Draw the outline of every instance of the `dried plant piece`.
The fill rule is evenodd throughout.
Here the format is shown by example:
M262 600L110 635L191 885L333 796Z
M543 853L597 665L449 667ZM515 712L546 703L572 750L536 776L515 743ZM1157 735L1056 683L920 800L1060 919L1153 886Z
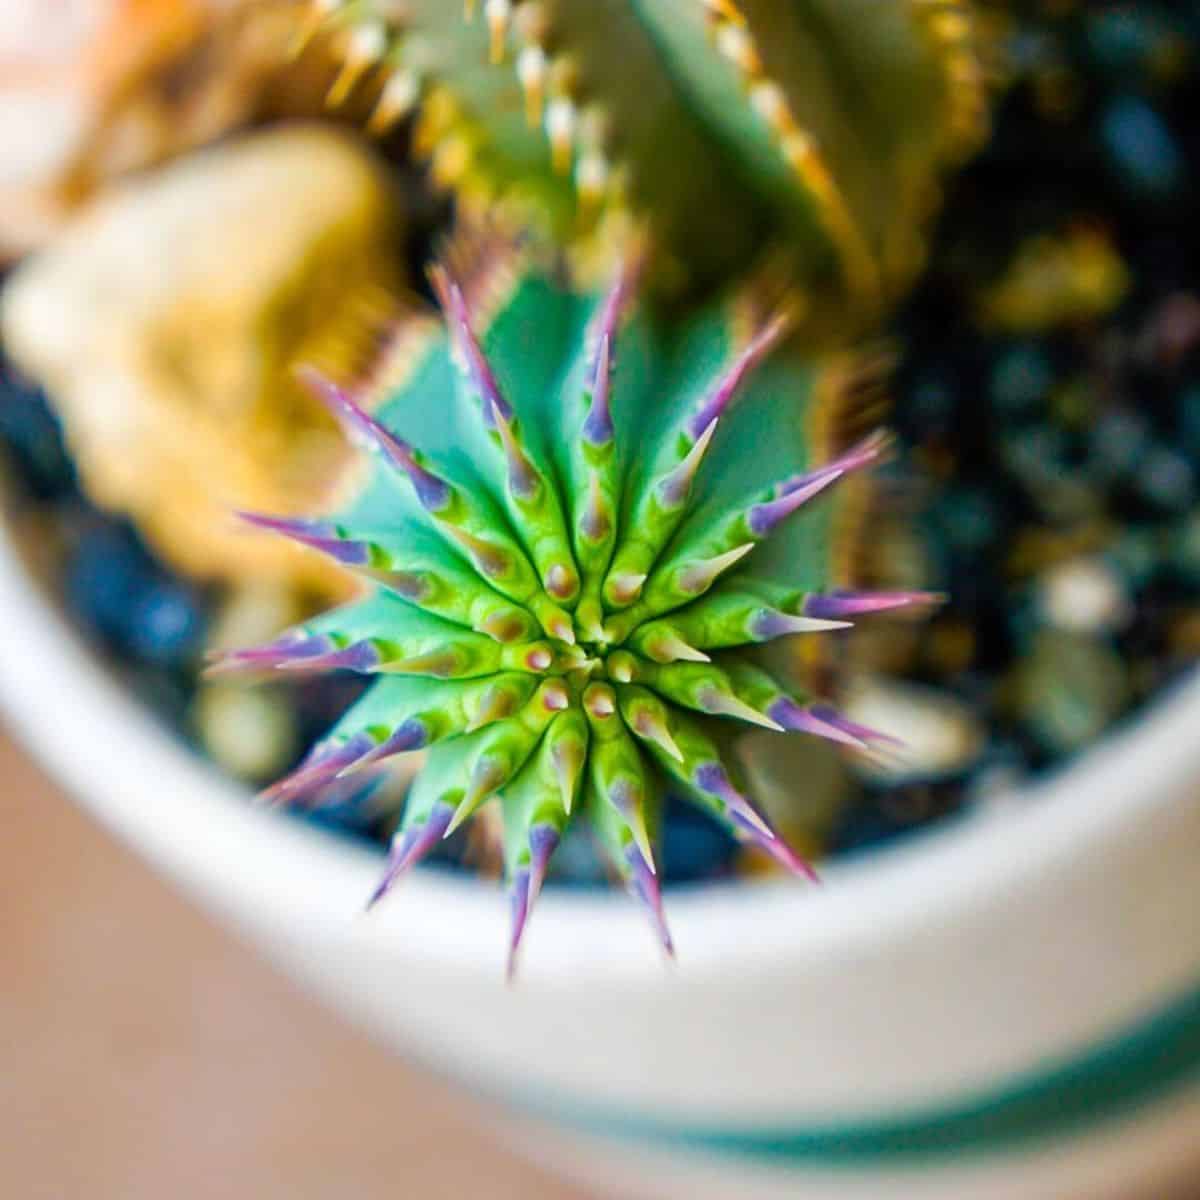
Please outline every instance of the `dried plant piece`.
M104 507L130 513L163 557L193 576L229 580L272 579L344 594L346 572L311 549L253 530L233 518L235 508L290 513L322 503L354 463L330 416L293 373L298 360L318 364L334 378L351 379L378 356L380 330L395 314L399 284L399 241L394 196L370 156L350 135L299 126L217 147L118 189L75 222L55 245L17 269L3 295L5 345L20 368L47 388L56 404L88 492Z

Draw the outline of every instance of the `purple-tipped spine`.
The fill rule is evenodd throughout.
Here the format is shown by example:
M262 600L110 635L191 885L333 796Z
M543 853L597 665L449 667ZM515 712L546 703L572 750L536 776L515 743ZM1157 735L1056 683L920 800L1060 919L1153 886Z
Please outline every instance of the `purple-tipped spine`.
M324 635L310 635L292 632L262 646L215 652L211 655L207 673L213 675L239 671L272 670L286 668L298 669L309 662L318 661L337 648L331 638Z
M307 384L326 405L345 430L350 439L362 447L379 453L392 465L408 477L422 506L433 514L442 511L451 502L452 492L449 485L418 462L413 446L392 433L360 407L346 392L313 368L303 368L300 374Z
M646 864L636 846L631 843L625 850L625 860L628 871L627 880L628 889L647 911L663 949L668 956L674 957L674 945L665 918L659 881Z
M839 722L834 722L822 715L812 706L806 707L802 706L789 697L781 696L770 705L768 712L783 727L794 732L804 732L862 750L867 748L866 743Z
M797 475L785 482L779 490L783 494L807 488L817 481L824 480L826 484L832 481L830 474L835 478L852 473L878 462L889 448L889 439L884 433L875 433L867 437L836 458L812 471Z
M346 670L362 674L372 673L378 669L382 660L378 648L369 640L364 640L340 649L332 649L323 654L299 658L278 664L278 669L289 672Z
M775 834L746 797L737 790L729 779L724 767L718 761L700 765L694 772L693 779L697 787L720 800L726 807L731 815L739 817L742 825L756 829L758 836L769 840L774 838Z
M440 802L435 804L424 824L404 831L395 838L390 849L383 877L368 901L367 908L373 907L389 892L401 875L423 858L442 838L453 816L454 808L447 804Z
M360 759L352 765L352 769L361 769L390 757L422 748L427 744L428 732L423 721L414 717L406 720L400 725L383 741L375 745Z
M237 516L246 523L263 530L279 534L299 543L318 550L344 564L351 566L366 566L370 560L369 547L363 542L342 537L334 525L325 521L273 516L238 510Z
M479 395L483 419L489 431L495 429L497 417L504 422L511 421L514 414L511 406L502 394L490 365L474 333L467 303L461 287L444 266L438 263L430 271L430 280L442 308L455 343L466 365L468 376Z
M823 594L811 594L804 600L804 612L807 616L826 619L840 619L852 616L892 610L911 605L938 604L942 598L938 593L919 591L872 591L844 590Z
M612 333L607 331L600 336L596 354L596 359L590 374L590 391L591 403L582 428L582 437L592 446L598 448L612 444L615 436L610 404L611 383Z
M692 441L697 440L713 421L718 420L728 408L742 382L762 361L777 344L790 325L787 314L780 314L768 323L739 354L685 425L685 432Z
M810 711L817 719L849 736L857 739L862 743L886 744L895 747L904 747L903 740L847 718L830 705L818 704L811 706Z
M259 799L267 804L285 803L294 799L318 792L326 785L333 782L345 769L359 762L376 743L366 732L355 735L339 746L317 744L296 769L259 794Z
M841 469L830 469L815 475L804 485L791 488L772 500L751 506L747 514L747 524L752 534L758 538L766 538L785 519L842 476Z

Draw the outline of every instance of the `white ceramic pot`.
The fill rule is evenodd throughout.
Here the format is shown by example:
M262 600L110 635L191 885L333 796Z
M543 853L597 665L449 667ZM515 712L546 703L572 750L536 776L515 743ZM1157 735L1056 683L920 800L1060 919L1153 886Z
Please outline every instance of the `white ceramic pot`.
M504 983L507 907L499 890L464 877L421 871L369 917L362 907L381 867L378 855L299 822L250 809L243 793L173 741L101 668L25 576L10 546L0 546L0 694L11 722L79 801L210 908L223 915L334 1005L395 1046L532 1119L522 1127L529 1146L615 1193L667 1197L1021 1197L1163 1196L1168 1181L1200 1167L1200 679L1193 678L1143 718L991 818L953 823L852 864L832 867L821 890L786 884L720 884L676 891L667 898L680 961L665 967L639 912L621 896L545 894L532 923L518 985Z

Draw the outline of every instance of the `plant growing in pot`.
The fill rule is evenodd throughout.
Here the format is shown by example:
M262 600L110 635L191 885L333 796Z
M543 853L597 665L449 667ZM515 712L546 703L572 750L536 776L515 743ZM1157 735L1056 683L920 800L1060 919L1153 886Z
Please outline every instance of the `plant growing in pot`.
M400 754L425 752L374 899L494 797L500 800L504 859L513 909L512 955L564 832L583 814L615 872L649 911L669 952L654 850L667 792L682 792L741 842L758 846L789 869L812 875L747 794L737 761L736 726L810 734L862 750L884 739L802 688L807 658L796 638L849 626L848 617L932 600L924 593L864 592L835 586L840 539L832 509L799 521L823 494L879 458L884 438L813 450L845 427L854 376L770 352L787 332L787 315L775 312L755 326L753 292L674 328L651 322L636 310L631 268L602 296L563 293L512 247L476 246L455 255L471 262L469 278L432 268L449 333L401 328L374 381L352 394L311 371L311 385L378 466L344 512L313 520L244 513L246 520L320 550L375 583L366 598L300 625L264 646L221 652L214 670L302 673L344 670L379 678L294 771L267 791L267 798L316 804L347 777Z
M448 873L415 872L397 898L358 923L349 918L379 879L381 856L216 799L213 779L158 740L74 650L39 638L46 616L29 613L27 644L7 649L30 718L73 719L40 675L47 655L63 663L93 727L70 729L75 758L63 768L79 784L103 774L114 744L134 751L141 772L104 796L104 810L179 874L214 898L343 1005L435 1063L557 1118L632 1137L646 1148L621 1154L656 1194L794 1194L801 1179L814 1194L907 1187L950 1194L1095 1194L1183 1158L1191 1141L1189 1092L1165 1090L1195 1063L1195 869L1198 815L1190 796L1189 697L1104 748L998 823L968 822L861 865L830 865L822 890L787 883L683 889L667 901L680 967L666 972L635 911L592 894L544 894L514 989L503 982L511 928L497 892ZM565 443L522 407L571 402L585 421L583 379L542 390L521 384L525 357L574 362L584 379L597 359L586 335L593 299L558 297L574 336L523 320L520 344L500 336L514 280L501 276L477 295L471 270L459 270L475 333L517 423L492 422L476 388L455 378L443 336L428 330L421 355L398 344L368 395L414 395L431 381L411 374L431 354L453 407L431 415L402 402L378 410L383 432L334 403L388 455L387 430L407 435L418 418L443 434L417 443L432 459L397 456L478 497L475 463L494 471L489 489L505 526L526 550L506 493L510 456L571 482L547 448ZM711 470L734 423L760 413L773 371L791 396L812 394L819 372L782 357L751 376L704 453ZM644 310L618 332L611 387L615 432L640 427L631 401L640 337L669 353L683 325L643 334ZM847 448L816 422L785 426L765 444L763 486ZM398 580L383 534L350 511L335 527L291 526L346 556ZM398 533L438 517L407 494L408 476L377 463L368 495ZM828 527L840 483L728 571L747 575L777 542ZM810 592L838 583L829 554L809 544L784 567L816 570L817 578L779 577ZM1088 1121L1156 1091L1161 1101L1114 1141ZM661 721L686 760L678 726L736 727L714 712L693 713L670 695ZM602 724L570 690L577 654L550 643L563 656L569 715ZM698 645L713 633L662 629L721 666L731 647ZM634 805L614 840L643 867ZM385 743L398 719L385 692L371 742ZM720 377L721 353L698 365L695 401ZM747 345L763 314L712 344L728 350ZM692 483L701 531L718 537L725 524L703 520L706 484ZM450 422L462 421L469 449L445 459ZM338 641L355 632L337 615L311 632ZM447 599L476 595L485 582L473 567ZM326 758L282 790L300 793L331 765ZM821 649L841 636L826 630L799 636L805 649ZM631 487L659 465L637 447ZM789 618L809 617L790 595L769 605ZM654 770L678 761L667 747L650 741ZM666 664L632 647L665 690ZM1086 1153L1063 1152L1063 1130L1088 1138ZM691 603L700 609L727 594L727 578ZM765 731L764 740L805 746L814 740ZM794 797L812 776L783 769ZM604 654L604 674L625 673L618 652ZM138 779L172 778L168 798ZM108 703L122 718L117 729L97 717ZM560 492L565 523L578 493ZM380 647L354 650L362 666ZM520 843L513 872L522 896ZM685 460L692 446L664 446ZM350 645L309 647L343 654Z

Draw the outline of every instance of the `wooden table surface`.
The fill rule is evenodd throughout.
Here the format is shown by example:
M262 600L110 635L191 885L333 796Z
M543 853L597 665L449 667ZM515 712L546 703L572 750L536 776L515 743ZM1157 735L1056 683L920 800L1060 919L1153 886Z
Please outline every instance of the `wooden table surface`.
M393 1058L327 1012L186 902L73 806L0 730L0 1195L18 1200L250 1200L437 1200L587 1200L583 1193L524 1164L493 1139L481 1110Z

